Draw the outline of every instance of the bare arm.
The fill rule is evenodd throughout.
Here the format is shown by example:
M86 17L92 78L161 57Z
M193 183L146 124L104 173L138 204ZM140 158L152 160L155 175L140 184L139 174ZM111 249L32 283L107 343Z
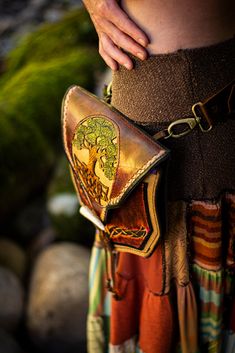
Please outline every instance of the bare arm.
M118 69L118 64L123 65L128 69L132 69L133 64L129 56L124 51L128 52L138 57L143 60L147 58L146 46L148 45L148 38L144 32L135 24L121 8L116 0L82 0L88 11L96 29L99 39L99 52L106 63L111 69L116 70Z

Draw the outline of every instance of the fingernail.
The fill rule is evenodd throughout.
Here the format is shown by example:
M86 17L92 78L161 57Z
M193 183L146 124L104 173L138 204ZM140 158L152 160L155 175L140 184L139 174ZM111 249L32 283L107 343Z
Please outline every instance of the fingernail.
M142 60L146 59L145 58L145 54L139 52L135 55L138 55L136 56Z
M141 45L145 47L146 46L149 44L144 40L141 38L139 38L138 41Z
M131 69L131 65L128 63L124 63L124 65L129 71Z

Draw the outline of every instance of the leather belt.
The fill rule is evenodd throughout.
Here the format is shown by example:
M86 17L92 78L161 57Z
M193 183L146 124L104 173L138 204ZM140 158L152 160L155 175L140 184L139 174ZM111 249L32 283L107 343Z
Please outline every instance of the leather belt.
M212 96L202 102L198 102L192 106L193 117L184 118L174 121L165 129L156 133L153 137L158 140L164 138L162 139L173 138L179 138L186 135L192 131L197 125L202 132L208 132L216 125L220 122L224 122L228 119L234 119L235 115L235 79L227 85L222 89Z

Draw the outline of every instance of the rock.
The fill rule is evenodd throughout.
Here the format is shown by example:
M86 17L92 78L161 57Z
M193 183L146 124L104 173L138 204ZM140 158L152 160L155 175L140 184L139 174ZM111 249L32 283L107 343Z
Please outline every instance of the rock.
M63 216L63 215L69 218L77 214L78 208L79 205L78 200L75 194L66 193L63 193L56 195L49 200L48 205L48 210L53 214L56 216Z
M62 9L54 8L49 8L51 9L47 9L44 13L44 20L47 22L56 22L62 18L63 17L63 13Z
M55 172L48 189L48 197L47 208L52 223L58 235L59 239L64 240L68 240L77 242L81 244L89 246L93 243L95 231L93 225L82 216L80 216L78 199L71 179L68 162L64 154L58 162Z
M16 328L22 316L23 310L23 289L17 277L8 269L0 267L0 327L10 331Z
M9 16L4 17L2 20L1 18L0 27L0 36L1 34L2 33L3 33L13 26L14 19Z
M27 325L30 336L36 347L41 349L43 352L54 353L64 353L83 352L86 338L86 320L88 301L88 283L89 251L84 248L71 243L59 243L61 244L52 245L40 254L37 259L34 271L32 275L27 312Z
M30 0L1 0L0 5L0 12L2 15L9 14L14 15L17 13L18 13L24 9L27 5L29 1Z
M82 216L80 215L79 210L79 205L78 200L76 194L66 193L61 193L49 198L48 203L48 211L53 225L57 232L59 239L65 240L76 241L77 243L89 246L93 243L95 231L93 225Z
M102 63L97 50L97 36L88 14L84 9L69 11L61 20L55 23L47 23L42 25L35 31L20 39L15 49L8 54L7 58L8 70L16 72L21 68L26 65L33 62L43 63L59 57L63 58L67 56L70 52L76 48L87 46L93 46L96 50L96 56L93 52L93 59L95 63L87 57L88 61L92 68L94 68L94 63L98 69L101 67L100 63ZM88 66L87 70L90 71Z
M0 353L21 353L22 351L18 344L12 336L4 330L0 329Z
M43 250L56 240L56 234L54 228L50 227L48 227L43 230L34 238L32 240L28 249L29 251L30 259L32 260Z
M81 7L81 1L75 0L56 0L52 1L44 0L11 0L13 1L5 0L1 0L0 3L0 57L5 55L14 44L13 36L20 38L25 33L30 33L31 29L45 21L57 21L70 9L76 9ZM7 43L3 45L2 44L3 39Z
M29 241L35 238L35 235L40 233L43 229L49 226L49 221L45 203L45 197L40 195L30 202L21 210L19 212L15 219L15 227L16 231L19 235L20 240L23 244L27 245Z
M20 248L17 244L12 241L5 238L0 238L0 265L9 269L14 273L22 280L24 277L26 269L26 255L22 248Z

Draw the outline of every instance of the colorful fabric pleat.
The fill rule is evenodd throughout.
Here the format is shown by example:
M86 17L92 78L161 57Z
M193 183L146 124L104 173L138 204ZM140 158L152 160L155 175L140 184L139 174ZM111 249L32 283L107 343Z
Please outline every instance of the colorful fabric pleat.
M189 203L179 201L170 203L168 212L169 218L169 230L150 258L146 259L130 254L120 252L116 272L116 281L123 300L118 301L112 298L105 288L105 257L104 250L97 239L93 248L90 270L90 306L88 318L88 353L217 353L235 353L235 195L231 193L224 193L217 201L193 201Z

